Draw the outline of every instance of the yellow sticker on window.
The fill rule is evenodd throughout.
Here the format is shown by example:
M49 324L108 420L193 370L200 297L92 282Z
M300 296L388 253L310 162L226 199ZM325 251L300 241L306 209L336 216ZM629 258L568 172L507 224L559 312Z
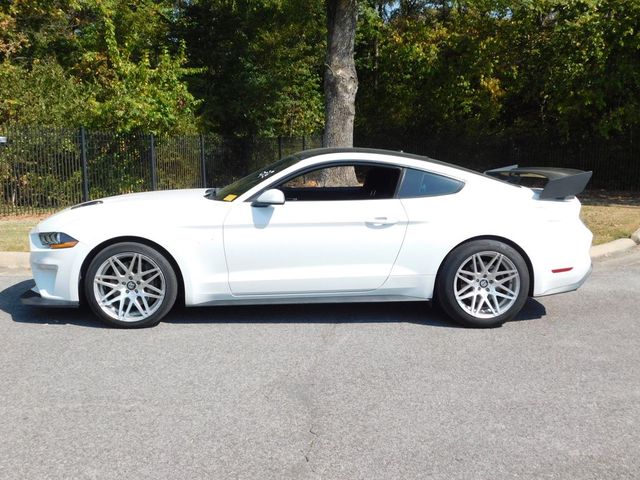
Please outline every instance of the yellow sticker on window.
M223 198L223 201L231 202L232 201L236 198L237 198L238 195L233 194L229 194Z

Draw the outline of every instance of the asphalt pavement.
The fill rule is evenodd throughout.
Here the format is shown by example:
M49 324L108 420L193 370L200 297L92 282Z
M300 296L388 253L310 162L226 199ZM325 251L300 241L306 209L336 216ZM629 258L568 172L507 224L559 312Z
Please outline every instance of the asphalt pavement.
M40 310L20 306L19 295L30 285L27 276L0 273L0 479L236 479L523 479L640 479L640 246L622 253L596 260L592 276L579 292L530 300L517 320L493 330L460 329L423 303L203 308L175 310L161 326L144 330L117 330L102 327L87 310Z

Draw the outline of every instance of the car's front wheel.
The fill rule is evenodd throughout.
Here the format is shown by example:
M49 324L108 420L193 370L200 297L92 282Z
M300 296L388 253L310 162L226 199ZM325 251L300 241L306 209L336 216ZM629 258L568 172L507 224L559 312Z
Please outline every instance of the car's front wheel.
M178 286L175 273L171 265L164 256L154 249L146 245L132 242L113 244L99 252L91 262L84 279L84 289L88 304L94 313L104 321L112 326L128 328L138 328L156 325L169 311L175 302Z
M445 260L437 281L437 300L444 311L456 322L472 327L492 327L499 326L516 316L522 308L527 299L529 290L529 271L526 263L518 251L509 245L495 240L477 240L462 245L453 250Z

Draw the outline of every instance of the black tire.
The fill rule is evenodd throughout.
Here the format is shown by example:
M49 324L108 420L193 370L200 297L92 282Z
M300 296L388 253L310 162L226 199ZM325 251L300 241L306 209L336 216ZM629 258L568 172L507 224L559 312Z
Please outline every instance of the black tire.
M435 297L442 310L454 321L465 326L485 328L498 327L518 314L527 300L530 283L529 270L526 263L518 251L503 242L492 240L478 240L463 244L454 249L445 259L437 279ZM517 278L515 273L507 273L517 270ZM497 271L491 270L497 266Z
M104 322L117 328L141 328L155 326L171 310L177 297L178 283L175 272L168 260L160 253L147 245L131 242L124 242L108 246L97 254L91 262L84 278L84 291L87 302L92 311ZM129 258L131 271L127 273L126 269L112 261L115 259L120 260L126 268ZM100 295L108 297L103 305L100 301ZM95 278L101 269L100 279ZM124 310L128 308L128 313L124 316ZM111 291L109 295L104 294ZM139 261L135 266L131 266ZM98 283L101 279L103 283Z

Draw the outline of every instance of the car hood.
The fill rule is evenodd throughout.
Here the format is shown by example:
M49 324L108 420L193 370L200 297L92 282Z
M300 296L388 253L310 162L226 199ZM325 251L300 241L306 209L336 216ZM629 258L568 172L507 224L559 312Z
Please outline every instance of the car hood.
M212 200L204 196L208 189L186 189L135 193L103 198L68 208L51 216L38 224L35 231L61 231L74 236L72 232L92 230L126 230L128 226L137 231L147 228L161 228L188 226L195 227L202 225L214 226L221 225L231 204L227 202Z

